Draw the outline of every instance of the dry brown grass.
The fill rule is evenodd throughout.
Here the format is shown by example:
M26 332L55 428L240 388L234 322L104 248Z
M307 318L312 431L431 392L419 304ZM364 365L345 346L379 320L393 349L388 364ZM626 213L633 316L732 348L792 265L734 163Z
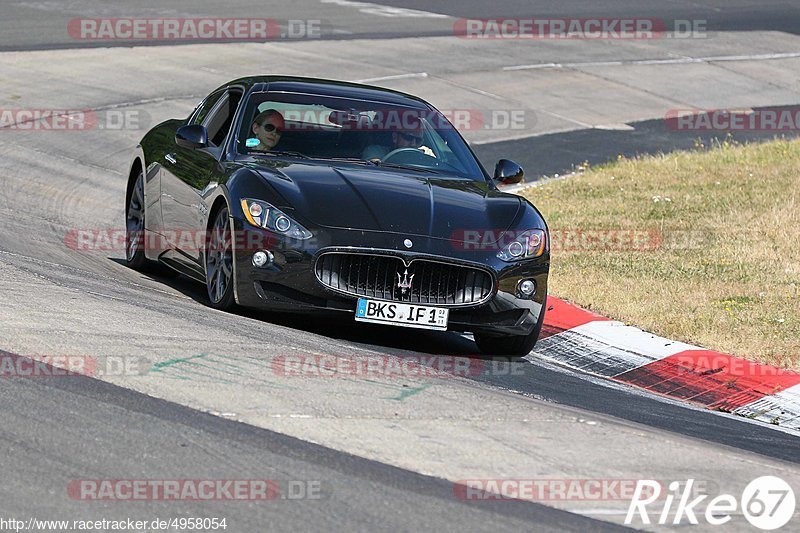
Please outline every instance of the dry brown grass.
M522 192L542 210L554 237L550 292L577 304L660 335L747 358L789 368L800 368L800 141L777 141L763 144L733 145L725 142L709 151L680 152L617 162L608 166L589 169L568 179L547 181ZM574 241L564 242L564 235L575 236L578 229L590 234L592 229L649 231L663 240L653 249L647 250L602 246L572 246Z

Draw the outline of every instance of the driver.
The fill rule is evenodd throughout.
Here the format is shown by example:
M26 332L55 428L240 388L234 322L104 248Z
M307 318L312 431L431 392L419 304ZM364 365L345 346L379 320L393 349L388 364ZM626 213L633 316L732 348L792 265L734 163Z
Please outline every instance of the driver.
M283 131L285 127L285 122L283 117L280 112L274 109L267 109L257 115L252 124L252 131L260 143L250 149L257 151L268 151L274 148L280 140Z
M408 128L392 132L392 146L378 145L370 145L365 148L362 154L362 159L372 161L381 161L386 155L395 150L406 148L411 149L417 149L430 156L435 157L434 153L428 146L423 146L424 138L424 132L421 121L417 117L408 121Z

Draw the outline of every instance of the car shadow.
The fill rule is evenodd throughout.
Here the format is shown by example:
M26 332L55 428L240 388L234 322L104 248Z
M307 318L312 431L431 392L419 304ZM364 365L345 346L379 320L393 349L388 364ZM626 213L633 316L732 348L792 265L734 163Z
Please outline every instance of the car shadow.
M411 334L409 328L356 323L352 317L344 313L340 316L272 312L236 306L230 313L235 315L352 343L364 348L400 356L416 353L481 358L485 358L471 339L456 332L442 332L417 329ZM210 303L204 286L192 279L159 264L146 271L134 271L139 275L169 287L183 295L205 306ZM123 259L110 257L108 259L127 268L127 264Z
M352 316L345 314L339 316L283 314L240 308L237 314L295 329L357 344L363 347L397 355L413 353L423 353L439 355L466 356L482 357L475 343L470 339L456 332L443 332L418 329L410 330L406 328L373 324L363 324L355 322Z

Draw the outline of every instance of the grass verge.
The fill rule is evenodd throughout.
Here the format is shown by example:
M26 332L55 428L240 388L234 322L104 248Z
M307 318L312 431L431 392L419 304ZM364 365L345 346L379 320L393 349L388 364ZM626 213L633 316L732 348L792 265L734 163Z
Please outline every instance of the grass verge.
M739 145L723 142L711 149L626 159L605 166L586 169L566 179L545 181L521 192L541 210L550 227L552 251L550 293L585 307L660 335L785 368L800 369L800 140L778 140L766 143Z

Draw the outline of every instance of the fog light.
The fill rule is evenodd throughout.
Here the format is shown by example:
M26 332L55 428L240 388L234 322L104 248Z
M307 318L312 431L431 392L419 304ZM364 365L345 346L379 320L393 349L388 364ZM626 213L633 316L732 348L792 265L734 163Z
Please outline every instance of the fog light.
M520 293L524 296L530 296L535 293L536 289L536 283L532 280L522 280L519 284L518 289Z
M259 251L254 254L252 260L254 266L261 268L267 265L272 263L274 257L272 253L268 251Z

